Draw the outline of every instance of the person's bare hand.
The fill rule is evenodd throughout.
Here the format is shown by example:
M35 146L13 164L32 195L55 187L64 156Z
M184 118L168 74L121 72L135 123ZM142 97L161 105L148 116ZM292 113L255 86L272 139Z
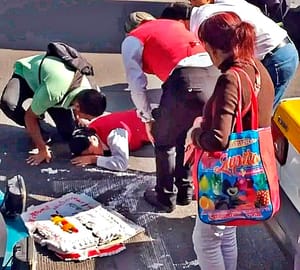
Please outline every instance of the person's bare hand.
M202 116L198 116L200 117L196 117L194 120L193 125L194 128L201 127L201 125L203 121L203 117Z
M196 129L200 127L201 127L201 125L203 121L203 117L199 116L200 117L196 117L194 120L192 127L188 130L186 140L186 145L193 144L194 140L192 139L192 135L193 133L193 137L194 139L194 129Z
M42 151L38 150L40 151L36 154L30 155L26 160L27 164L34 166L36 166L43 162L44 161L48 163L51 161L52 155L50 150L48 147L44 150Z
M147 122L145 123L146 131L148 138L153 145L154 143L154 138L152 134L153 121L149 121L151 122Z
M73 165L80 166L84 167L91 164L95 164L97 159L97 157L93 155L82 155L84 156L79 156L72 159L71 158L71 162Z
M90 120L82 118L77 118L77 123L79 127L87 127L89 125L90 121Z

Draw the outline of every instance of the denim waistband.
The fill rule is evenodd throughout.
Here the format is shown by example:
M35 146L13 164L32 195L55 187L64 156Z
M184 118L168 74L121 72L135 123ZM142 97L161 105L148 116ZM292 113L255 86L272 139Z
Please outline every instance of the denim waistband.
M289 36L286 36L273 50L265 55L264 59L265 59L270 56L272 55L279 49L290 43L293 43Z

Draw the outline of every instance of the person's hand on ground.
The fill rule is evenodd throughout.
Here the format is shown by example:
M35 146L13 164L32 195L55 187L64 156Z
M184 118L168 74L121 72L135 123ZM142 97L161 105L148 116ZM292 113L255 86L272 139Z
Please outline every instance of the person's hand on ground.
M84 156L79 156L72 159L71 162L74 165L79 166L83 166L83 167L87 165L94 164L96 164L97 160L97 156L93 155L82 155Z
M41 150L36 154L29 156L26 161L27 161L27 164L34 166L36 166L43 162L44 161L48 163L50 162L52 157L51 151L48 146L46 149L42 151Z

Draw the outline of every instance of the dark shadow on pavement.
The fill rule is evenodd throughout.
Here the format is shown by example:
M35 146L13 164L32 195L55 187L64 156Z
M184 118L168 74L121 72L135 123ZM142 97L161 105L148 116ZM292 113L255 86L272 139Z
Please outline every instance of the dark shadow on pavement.
M101 91L106 95L107 99L107 111L111 112L115 111L119 111L131 109L134 109L135 107L131 99L130 92L128 89L128 84L124 83L117 83L119 84L114 84L105 86L101 86ZM155 88L147 89L146 93L152 106L156 106L159 102L162 93L161 89Z
M195 270L199 268L195 259L192 242L192 233L195 217L189 216L181 217L183 218L170 217L149 212L142 220L138 218L135 220L144 222L143 225L146 229L146 235L139 235L131 239L130 243L126 243L126 250L115 256L107 257L96 259L96 269L100 269L100 263L103 268L101 269L126 269L125 265L130 265L130 269L160 269L158 270L173 269L182 270L184 269ZM154 253L148 252L155 249ZM179 240L181 239L186 239L183 241Z
M153 144L148 144L144 146L143 147L143 148L137 151L129 153L131 154L129 155L135 157L139 157L143 158L141 157L153 158L155 157L154 148L152 145Z

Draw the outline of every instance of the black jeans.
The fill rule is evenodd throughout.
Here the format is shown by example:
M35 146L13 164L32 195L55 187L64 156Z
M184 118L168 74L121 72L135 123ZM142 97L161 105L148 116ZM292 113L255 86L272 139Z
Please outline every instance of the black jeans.
M206 102L212 93L219 73L214 67L205 68L193 67L177 68L162 86L163 92L159 107L153 110L152 114L155 121L153 127L153 134L155 141L156 171L156 191L160 202L168 206L176 204L176 199L181 201L191 198L193 193L193 187L192 180L189 176L189 168L183 165L184 157L184 150L187 133L191 127L195 118L202 115L203 108Z
M23 107L24 101L28 99L33 98L34 93L25 80L20 76L14 73L11 79L10 79L3 92L1 99L0 107L6 116L12 120L16 123L21 126L25 126L25 111ZM75 123L73 114L70 109L59 108L54 107L47 110L47 111L53 120L59 133L64 140L69 140L75 127Z

